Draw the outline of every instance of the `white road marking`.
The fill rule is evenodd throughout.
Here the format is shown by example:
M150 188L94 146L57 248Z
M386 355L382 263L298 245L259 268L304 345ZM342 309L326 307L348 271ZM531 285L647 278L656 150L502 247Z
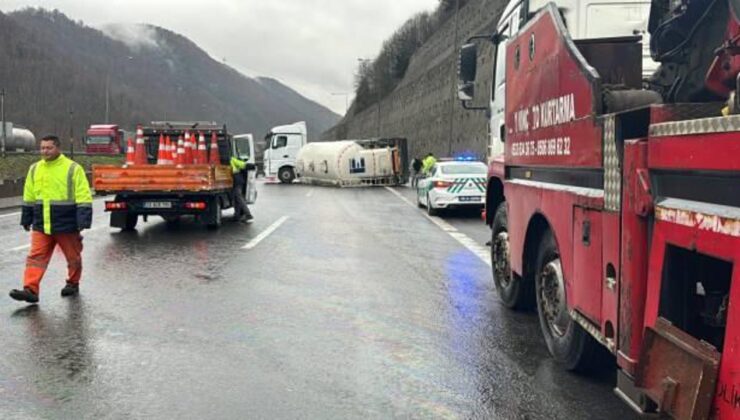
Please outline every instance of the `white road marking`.
M21 212L12 212L14 213L0 214L0 219L3 218L11 217L21 215ZM108 196L101 196L99 197L95 197L93 201L96 202L100 202L110 197Z
M429 220L478 257L486 264L490 267L492 265L488 248L477 243L471 238L458 230L453 226L437 216L431 216L425 213L421 213ZM418 207L401 194L390 187L384 187L389 191L407 204L415 208Z
M311 197L313 195L314 191L312 188L311 190L306 193L306 197Z
M289 217L287 216L283 216L246 244L241 248L247 250L255 248L260 242L266 238L280 227Z
M12 213L4 214L0 215L0 218L3 218L17 216L21 214L21 212L16 212Z
M13 252L29 249L31 245L29 244L24 245L12 248L7 251L12 252Z
M15 247L6 249L5 252L13 252L22 251L30 248L31 244L30 243L30 238L28 244ZM82 232L83 237L87 236L84 234L94 232L105 228L109 226L106 224L107 225L102 225L93 227L89 229L82 231Z

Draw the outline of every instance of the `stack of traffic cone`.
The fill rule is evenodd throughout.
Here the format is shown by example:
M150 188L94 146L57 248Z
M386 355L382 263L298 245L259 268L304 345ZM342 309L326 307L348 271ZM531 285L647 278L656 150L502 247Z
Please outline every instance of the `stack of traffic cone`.
M217 140L217 136L215 132L212 132L210 148L210 159L209 163L215 165L220 165L220 155Z
M136 133L136 141L134 163L136 165L144 165L148 164L147 157L146 147L142 129L141 125L138 125Z
M169 159L170 164L175 164L177 155L176 154L176 142L173 142L170 136L167 136Z
M134 163L135 155L135 151L132 138L128 138L127 142L126 159L126 165L133 165Z
M171 158L170 147L169 138L168 136L164 136L164 152L163 150L164 157L164 161L167 165L171 164Z
M185 137L185 155L184 159L185 159L184 163L187 164L192 164L193 162L193 142L194 136L193 136L188 132L186 132Z
M164 165L168 163L167 160L167 150L164 135L160 134L158 146L157 161L157 165Z
M203 133L199 133L198 140L198 146L196 156L198 164L207 164L208 162L207 152L205 140L205 137Z
M177 141L176 156L175 163L181 166L184 162L184 153L185 155L184 146L184 141L182 136L180 136Z
M192 163L195 164L200 164L200 158L198 150L198 137L197 133L193 133L192 138L191 145L192 143L193 158Z

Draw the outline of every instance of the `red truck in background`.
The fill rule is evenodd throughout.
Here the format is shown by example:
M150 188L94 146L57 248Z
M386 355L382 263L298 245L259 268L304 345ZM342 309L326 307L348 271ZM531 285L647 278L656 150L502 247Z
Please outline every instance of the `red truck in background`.
M555 360L568 370L584 370L612 359L618 367L616 393L638 411L658 413L680 419L740 419L740 155L740 0L652 0L649 23L651 57L662 66L649 79L642 79L643 58L640 31L610 38L571 39L577 0L564 0L546 4L538 0L511 2L496 34L474 38L493 41L494 93L506 94L502 108L489 106L489 116L503 113L500 126L491 121L491 135L502 152L490 154L485 221L491 226L493 279L503 304L512 309L536 308L547 348ZM461 49L459 68L459 97L471 109L478 61L476 44L470 42Z
M86 153L95 154L108 154L115 155L125 153L127 136L125 131L120 129L118 125L110 124L103 124L101 125L92 125L87 129L85 137L85 149Z

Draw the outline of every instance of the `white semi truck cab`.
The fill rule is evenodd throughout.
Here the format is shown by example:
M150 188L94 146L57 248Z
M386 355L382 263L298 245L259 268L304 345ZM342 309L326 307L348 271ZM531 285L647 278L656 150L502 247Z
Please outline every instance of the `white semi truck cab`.
M295 179L296 175L295 165L298 152L307 142L307 127L305 121L293 123L294 124L273 127L265 137L267 144L264 154L264 165L266 178L277 178L282 183L290 183Z

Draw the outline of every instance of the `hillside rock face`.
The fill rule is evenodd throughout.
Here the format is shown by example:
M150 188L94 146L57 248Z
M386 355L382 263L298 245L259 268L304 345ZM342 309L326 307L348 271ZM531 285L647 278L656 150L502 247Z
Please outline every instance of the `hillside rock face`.
M48 133L55 133L67 139L72 135L79 139L88 125L105 122L106 90L109 96L109 121L131 130L136 124L159 120L182 121L214 121L227 124L231 133L252 132L258 140L273 126L305 120L309 128L309 136L315 138L338 120L339 116L322 106L309 100L274 79L246 77L232 68L215 60L187 38L162 28L146 25L112 25L99 30L71 20L60 12L28 9L0 16L0 88L6 88L6 119L29 128L39 136Z
M487 120L484 111L465 111L457 99L457 62L458 48L470 35L491 34L495 28L498 18L506 4L506 0L472 0L459 10L457 19L453 16L414 55L404 78L397 88L377 105L353 115L352 110L336 125L322 134L322 140L380 137L404 137L408 139L411 156L420 156L432 151L438 156L449 156L464 152L473 153L482 158L487 155L488 135ZM476 105L484 106L489 98L493 74L490 43L482 43L479 47L478 74L479 79L476 84Z

